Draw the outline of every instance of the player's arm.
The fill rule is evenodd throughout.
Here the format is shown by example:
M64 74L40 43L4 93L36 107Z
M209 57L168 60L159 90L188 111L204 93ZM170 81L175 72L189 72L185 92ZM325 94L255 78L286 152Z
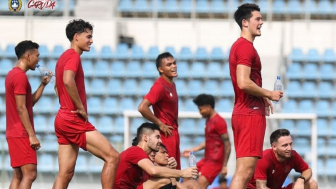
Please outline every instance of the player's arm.
M142 168L145 171L151 176L154 177L173 178L177 178L181 177L186 178L191 178L194 177L195 179L198 174L197 168L193 167L192 167L182 170L171 169L166 167L156 166L148 159L146 158L144 159L143 159L138 162L138 166Z
M41 83L37 89L32 95L32 101L33 107L38 100L39 100L42 95L43 91L45 87L49 82L49 76L44 76L41 82Z
M187 157L189 157L191 151L195 152L198 151L205 149L205 141L196 146L189 149L187 149L182 152L182 156Z
M256 180L256 189L271 189L266 186L267 182L266 180Z
M250 79L251 69L250 67L240 64L238 64L236 72L237 80L238 87L245 92L251 95L256 96L262 97L266 97L271 100L276 101L280 101L278 100L282 97L283 93L282 91L271 91L260 87Z
M36 150L38 150L40 147L40 143L38 139L36 138L35 133L32 127L29 116L28 111L26 107L26 96L24 95L15 95L16 107L21 121L25 129L28 134L30 143L30 146Z
M229 135L226 133L221 135L222 140L224 143L224 159L223 166L221 171L221 175L224 176L228 175L227 174L227 165L231 151L231 144L229 139Z
M172 126L168 126L166 125L158 119L150 109L151 104L148 99L143 99L141 103L140 103L138 107L138 111L142 114L143 117L150 121L159 126L160 130L161 131L167 135L172 135L172 131L170 131L174 128Z
M307 169L301 173L301 176L297 178L297 179L294 185L293 189L298 188L303 188L305 183L306 182L307 182L311 179L312 175L312 170L309 168Z
M76 105L77 109L74 113L79 113L85 120L86 121L88 120L88 116L86 112L83 104L80 98L75 81L75 73L71 70L65 70L63 76L63 82L67 92L69 95L74 104Z

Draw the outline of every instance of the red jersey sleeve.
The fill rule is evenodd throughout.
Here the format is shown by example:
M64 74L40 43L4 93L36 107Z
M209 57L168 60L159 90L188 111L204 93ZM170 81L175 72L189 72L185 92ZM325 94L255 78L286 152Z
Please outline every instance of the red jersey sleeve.
M138 147L137 147L133 149L132 148L132 153L129 153L128 157L128 161L132 163L133 164L138 164L139 161L143 159L148 159L148 155L146 154L144 150Z
M267 158L263 157L263 158L258 160L257 163L255 170L254 177L254 179L259 180L267 180L267 170L270 165L269 166L269 162Z
M295 171L301 173L309 168L308 164L307 164L297 152L293 150L292 152L292 156L294 161L293 165L295 166L293 167Z
M225 118L223 118L218 115L218 118L216 124L216 130L217 134L222 135L222 134L226 134L227 132L227 125L225 120L223 119Z
M160 101L163 97L164 93L161 91L163 91L163 87L161 83L155 82L153 86L151 88L147 95L145 95L144 99L147 99L152 105L155 104Z
M246 66L251 67L252 65L254 54L253 55L254 50L252 44L246 43L241 43L240 46L241 46L240 48L236 48L236 55L237 65L241 64Z
M68 56L70 57L66 60L64 68L64 72L66 70L71 70L75 72L76 75L77 72L79 67L80 61L80 56L78 55L76 56Z
M29 84L27 76L22 72L23 73L17 73L13 78L12 82L14 90L14 94L18 95L22 95L26 94L27 88Z

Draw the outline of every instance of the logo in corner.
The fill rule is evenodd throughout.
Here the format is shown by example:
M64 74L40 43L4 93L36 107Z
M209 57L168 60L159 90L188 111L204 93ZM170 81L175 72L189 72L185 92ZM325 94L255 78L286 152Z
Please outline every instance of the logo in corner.
M21 10L22 4L22 0L8 0L8 6L10 11L13 12L19 12Z

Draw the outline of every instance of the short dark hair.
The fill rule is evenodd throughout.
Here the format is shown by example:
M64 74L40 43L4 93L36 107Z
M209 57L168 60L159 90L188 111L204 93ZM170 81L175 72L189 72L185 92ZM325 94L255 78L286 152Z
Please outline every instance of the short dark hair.
M209 105L213 108L215 108L215 100L214 96L207 94L202 94L198 95L195 99L194 97L193 101L197 106Z
M141 141L141 139L144 133L145 134L149 132L147 131L152 131L152 133L155 129L156 130L160 131L159 126L155 124L147 122L144 123L143 122L137 130L137 134L136 136L132 141L132 146L134 146L138 145L139 141L140 139Z
M15 52L18 59L19 59L29 50L38 49L39 47L40 46L36 43L29 40L24 40L26 41L21 41L20 44L19 42L15 48Z
M88 22L81 19L72 19L74 20L70 20L66 27L66 35L70 42L72 41L75 34L78 33L82 33L86 31L87 29L92 30L93 30L93 26Z
M290 136L290 131L286 129L278 129L273 132L272 133L270 136L270 142L271 146L274 142L277 142L280 137L283 136Z
M172 54L168 52L164 52L164 53L159 54L157 58L156 59L156 63L157 71L161 65L162 61L162 59L170 57L174 58ZM160 75L161 75L161 74L159 71Z
M246 3L241 5L240 5L236 11L235 10L234 16L235 20L241 29L242 29L242 21L243 19L248 20L252 17L252 12L255 11L259 11L260 13L260 9L259 6L253 3Z
M168 150L166 146L162 143L160 143L160 147L164 148L168 153Z

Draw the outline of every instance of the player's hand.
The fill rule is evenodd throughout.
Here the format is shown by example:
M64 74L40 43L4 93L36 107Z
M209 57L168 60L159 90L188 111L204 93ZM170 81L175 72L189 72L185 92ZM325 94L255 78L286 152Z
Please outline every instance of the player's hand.
M160 131L163 132L166 137L168 136L172 136L172 132L173 128L172 126L169 126L163 123L161 124L159 124Z
M304 180L302 179L297 179L295 183L294 184L293 188L291 189L304 189Z
M187 168L183 170L182 171L182 178L192 178L196 179L198 175L198 171L196 167L191 167Z
M174 157L170 157L169 159L168 157L168 167L172 169L176 169L177 165L177 163Z
M227 166L223 166L221 170L220 175L222 177L226 177L227 173Z
M283 92L281 91L271 91L269 100L275 101L279 101L282 96L283 96Z
M268 116L269 116L271 112L273 115L273 106L271 101L267 98L263 98L265 106L265 115Z
M29 138L30 146L35 150L39 150L41 146L40 147L40 142L35 135L33 136L29 136Z
M85 121L86 123L88 120L88 116L85 110L86 109L77 109L74 111L70 111L73 113L80 114Z
M49 75L45 76L42 78L42 82L41 83L45 86L50 82L51 78L53 75L52 70L51 72L50 70Z
M190 152L193 151L191 149L187 149L183 151L182 154L183 157L189 157L190 156Z

